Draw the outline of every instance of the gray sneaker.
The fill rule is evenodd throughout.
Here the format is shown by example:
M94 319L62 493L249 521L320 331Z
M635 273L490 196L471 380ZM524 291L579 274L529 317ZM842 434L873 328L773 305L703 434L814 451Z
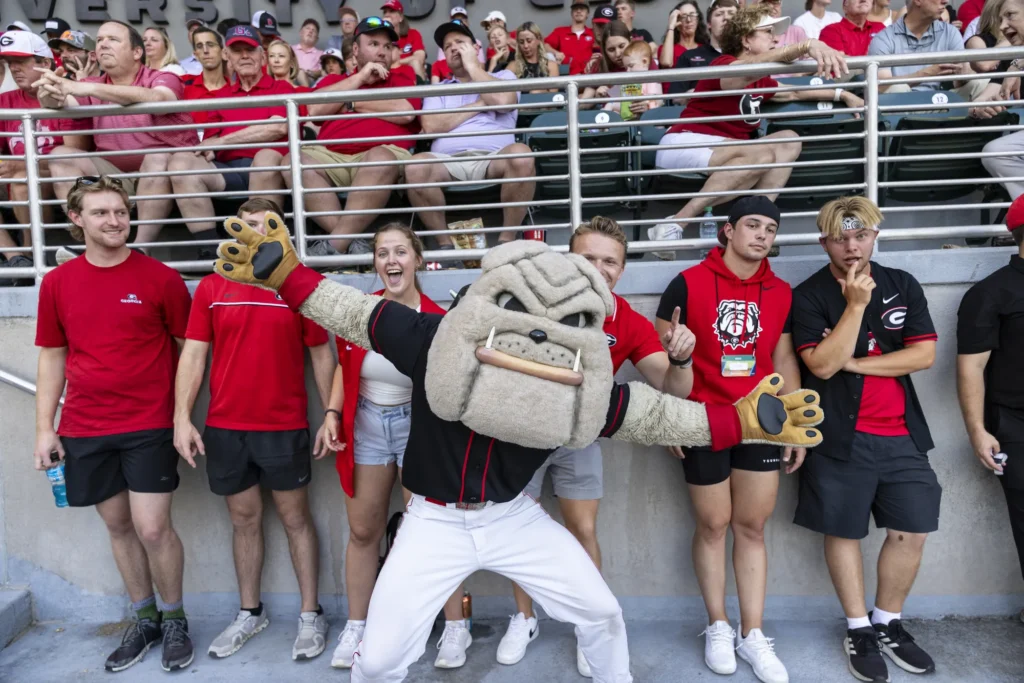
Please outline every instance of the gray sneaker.
M1 263L0 268L12 267L33 267L33 261L24 255L19 254ZM11 278L7 279L0 279L0 287L13 287L21 285L30 286L35 282L32 278Z
M312 659L318 656L325 650L327 633L330 626L325 615L315 612L302 612L299 617L298 628L298 634L294 644L292 654L293 660L303 660Z
M316 256L335 256L341 254L331 244L331 239L324 239L310 242L307 247L307 255ZM372 253L372 247L370 242L364 239L356 239L350 241L346 254L367 254ZM338 239L343 239L343 236L339 236Z
M249 610L240 610L234 621L215 638L208 650L210 656L221 658L228 657L236 652L252 637L267 627L270 621L265 607L260 615L253 615Z

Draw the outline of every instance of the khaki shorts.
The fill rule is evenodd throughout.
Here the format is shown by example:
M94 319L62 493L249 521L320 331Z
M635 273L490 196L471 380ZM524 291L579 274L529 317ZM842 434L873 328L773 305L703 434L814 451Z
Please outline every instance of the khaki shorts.
M97 174L102 176L126 173L109 161L100 157L91 157L90 159L96 168ZM136 193L136 179L132 178L120 178L122 185L131 197L135 197Z
M444 166L453 179L460 181L486 181L488 168L493 159L489 159L498 153L493 152L474 150L468 150L454 155L433 152L429 154L440 159L449 159L453 161L445 161Z
M315 163L322 164L357 163L363 161L367 151L352 155L335 152L323 146L309 146L303 148L302 152L313 159ZM343 167L321 169L336 187L347 187L352 185L354 177L359 168ZM409 150L393 145L381 145L392 152L396 159L402 161L411 159L412 154ZM404 167L400 167L398 182L402 181L404 177Z

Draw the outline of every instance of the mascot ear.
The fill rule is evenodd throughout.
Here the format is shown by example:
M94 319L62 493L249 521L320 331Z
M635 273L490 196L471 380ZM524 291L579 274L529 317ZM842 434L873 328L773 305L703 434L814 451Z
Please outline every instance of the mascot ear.
M455 295L448 309L449 312L454 309L459 303L465 295L470 286L469 284L465 284Z

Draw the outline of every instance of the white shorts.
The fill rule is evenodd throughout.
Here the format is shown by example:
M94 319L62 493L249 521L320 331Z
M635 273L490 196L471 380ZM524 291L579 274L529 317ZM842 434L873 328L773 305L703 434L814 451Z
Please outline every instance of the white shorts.
M454 155L432 152L431 155L440 159L452 159L443 163L446 169L453 179L460 181L484 181L487 177L487 169L493 160L489 158L499 153L476 150L468 150Z
M661 149L656 152L656 168L688 171L698 168L707 168L714 150L711 146L673 149ZM659 144L663 145L678 144L710 144L730 140L726 137L684 131L680 133L666 134L661 140ZM703 174L711 173L708 171L698 171Z

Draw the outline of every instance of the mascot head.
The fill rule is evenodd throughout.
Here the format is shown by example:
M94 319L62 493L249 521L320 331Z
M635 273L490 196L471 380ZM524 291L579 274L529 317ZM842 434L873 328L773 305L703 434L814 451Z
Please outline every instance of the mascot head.
M433 412L443 420L458 421L485 435L531 448L582 447L596 440L605 421L613 378L612 365L603 324L613 305L611 294L599 273L581 256L553 252L545 243L519 240L493 249L482 260L482 273L440 323L429 352L425 383L426 396Z

